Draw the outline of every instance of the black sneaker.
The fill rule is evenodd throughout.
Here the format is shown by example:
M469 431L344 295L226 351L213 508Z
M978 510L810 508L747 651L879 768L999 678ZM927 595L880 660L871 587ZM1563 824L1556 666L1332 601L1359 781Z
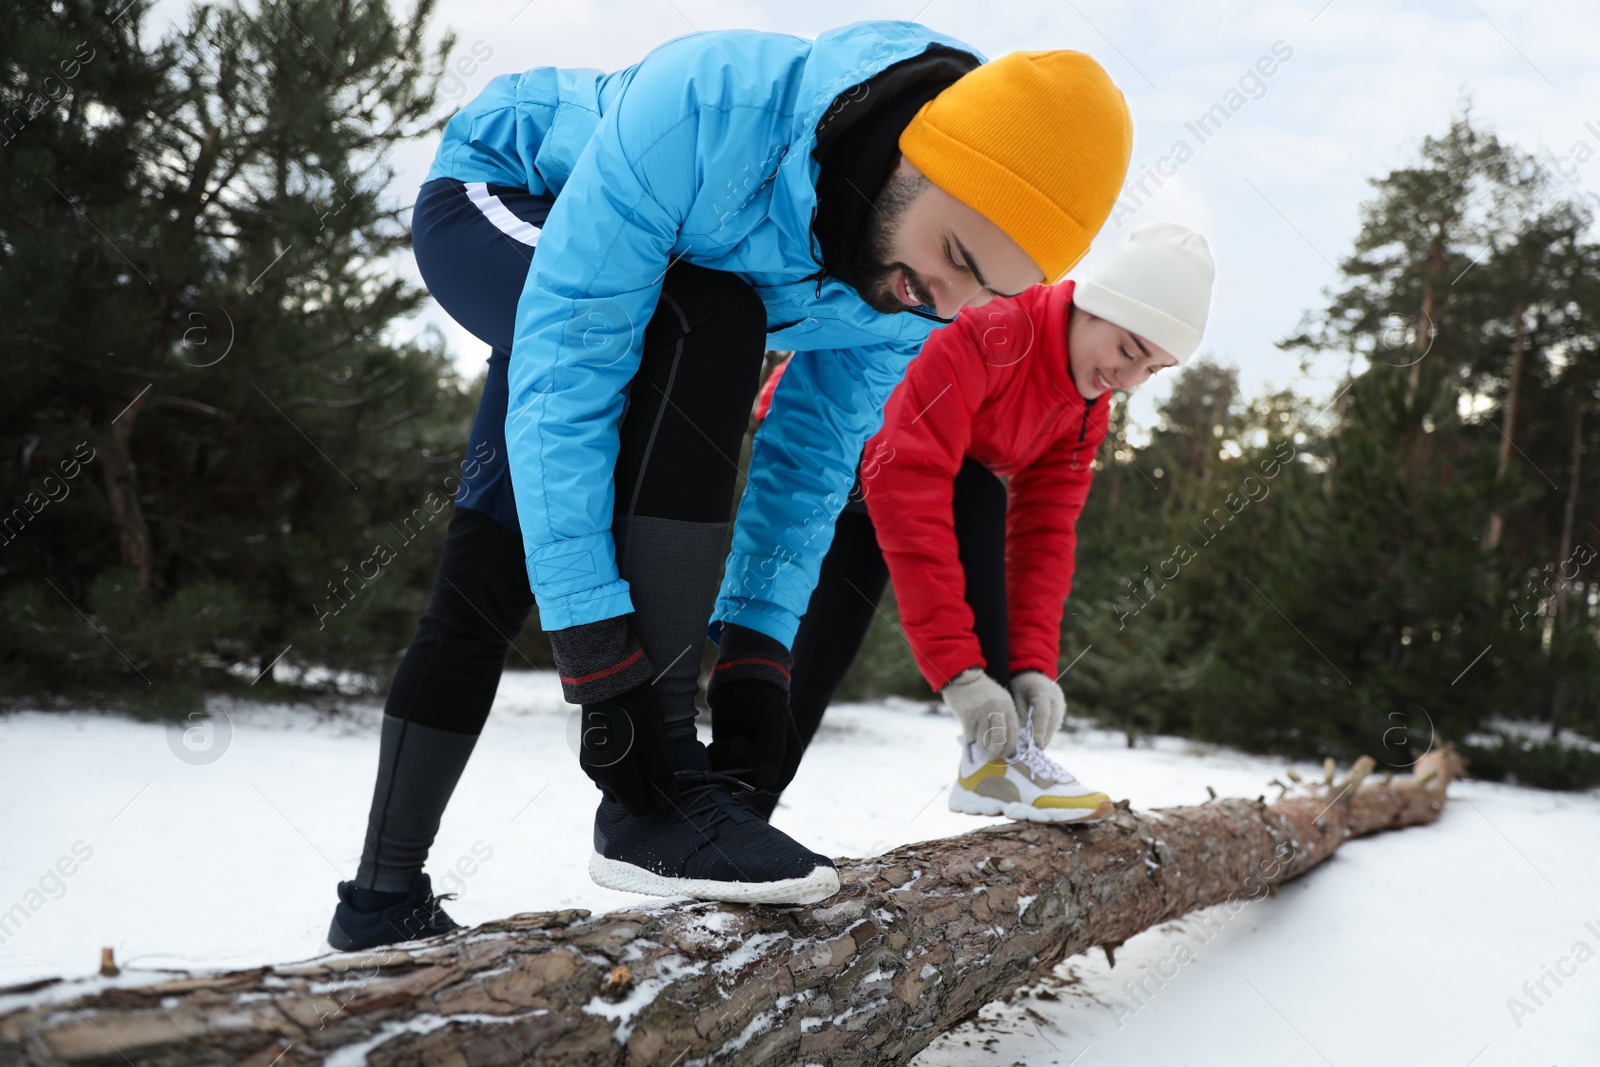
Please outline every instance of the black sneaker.
M752 787L730 774L698 769L676 771L680 798L675 809L636 817L606 793L597 812L594 829L595 851L590 860L590 877L601 886L628 892L744 903L809 904L826 899L840 889L837 870L829 858L806 849L735 799L735 794L749 792Z
M780 793L752 789L748 792L735 793L735 800L745 807L765 820L770 822L781 795Z
M382 945L433 937L462 928L440 906L441 901L455 898L455 893L433 895L429 875L420 872L415 878L405 899L391 905L370 911L358 910L355 903L356 887L354 881L341 881L337 888L339 900L328 933L328 943L336 950L345 951L366 949Z

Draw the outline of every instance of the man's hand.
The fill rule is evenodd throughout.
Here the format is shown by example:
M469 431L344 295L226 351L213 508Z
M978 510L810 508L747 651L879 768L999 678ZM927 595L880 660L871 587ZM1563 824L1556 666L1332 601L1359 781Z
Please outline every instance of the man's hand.
M799 765L803 747L789 706L787 693L777 685L758 679L742 679L721 683L709 699L713 717L713 741L708 750L713 768L720 771L739 772L758 790L779 794L792 780Z
M613 794L632 814L641 816L676 802L675 765L665 731L664 713L651 682L656 672L632 629L630 616L620 616L548 632L566 700L581 707L580 765L595 783Z
M708 750L714 770L742 773L755 789L774 794L782 791L793 778L804 750L789 706L790 650L777 640L761 632L730 622L723 622L718 656L706 693L713 715L713 741Z
M584 772L598 785L607 790L635 816L647 815L657 808L670 808L679 800L675 783L675 766L665 732L664 714L653 687L648 683L606 699L583 704L579 759Z
M1064 718L1066 704L1063 692L1059 685L1038 670L1024 670L1013 676L1009 687L1014 697L1020 721L1031 726L1032 739L1041 748L1046 747L1059 728Z
M990 759L1010 757L1015 754L1019 725L1016 701L1008 691L978 667L970 667L941 689L941 697L962 724L966 738L988 753Z

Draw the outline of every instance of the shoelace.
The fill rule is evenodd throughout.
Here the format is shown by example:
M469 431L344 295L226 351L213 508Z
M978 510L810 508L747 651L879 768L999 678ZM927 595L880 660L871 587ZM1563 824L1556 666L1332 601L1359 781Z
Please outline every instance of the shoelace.
M439 918L442 912L442 902L454 899L459 895L453 891L441 894L430 893L420 906L414 911L412 915L425 914L427 918L426 925L430 928L438 924Z
M736 775L745 769L737 768L730 771L704 771L679 769L674 773L679 785L679 795L686 807L679 809L681 815L704 832L708 832L732 817L713 794L718 788L727 791L737 799L741 792L754 793L754 787ZM696 821L703 817L704 821Z
M434 894L430 892L423 902L402 917L391 919L391 924L398 924L398 928L409 938L421 937L425 931L433 929L438 925L439 917L442 912L442 901L456 899L458 894L454 892ZM455 926L459 926L453 919L449 921Z
M1057 763L1036 744L1030 734L1024 733L1019 737L1017 758L1037 774L1051 779L1060 784L1077 783L1075 777L1063 767Z

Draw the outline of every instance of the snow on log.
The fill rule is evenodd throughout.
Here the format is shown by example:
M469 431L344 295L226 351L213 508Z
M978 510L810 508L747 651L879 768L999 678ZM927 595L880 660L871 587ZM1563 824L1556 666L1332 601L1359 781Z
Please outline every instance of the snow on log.
M1102 946L1109 952L1133 935L1203 907L1262 895L1329 858L1345 839L1436 820L1462 761L1448 748L1422 756L1410 776L1368 778L1373 762L1363 757L1343 780L1288 787L1278 799L1216 799L1195 807L1130 811L1087 825L1010 824L903 847L868 860L840 861L842 890L823 904L793 908L684 902L597 916L581 910L522 914L410 946L223 973L125 973L118 979L47 980L0 991L0 1064L276 1067L427 1064L456 1067L534 1062L544 1065L905 1064L940 1034L1074 954Z

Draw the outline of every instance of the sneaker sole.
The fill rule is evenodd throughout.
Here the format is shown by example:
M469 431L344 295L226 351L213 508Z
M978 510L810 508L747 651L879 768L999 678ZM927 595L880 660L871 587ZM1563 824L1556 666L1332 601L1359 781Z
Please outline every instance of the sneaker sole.
M1109 806L1103 803L1097 809L1037 808L1021 802L1005 802L978 794L958 784L950 789L948 804L949 810L966 814L986 816L1003 816L1016 821L1055 823L1092 821L1109 814L1103 810Z
M626 862L610 859L596 852L590 857L589 872L592 880L601 886L621 891L668 897L686 896L698 899L742 903L787 904L808 904L820 902L836 893L840 886L837 869L819 866L806 876L769 882L736 882L701 879L668 878Z
M364 944L341 933L336 941L332 931L322 941L322 952L352 953L374 951L391 948L398 945L414 945L441 935L430 935L426 937L400 939L378 942L371 944Z

